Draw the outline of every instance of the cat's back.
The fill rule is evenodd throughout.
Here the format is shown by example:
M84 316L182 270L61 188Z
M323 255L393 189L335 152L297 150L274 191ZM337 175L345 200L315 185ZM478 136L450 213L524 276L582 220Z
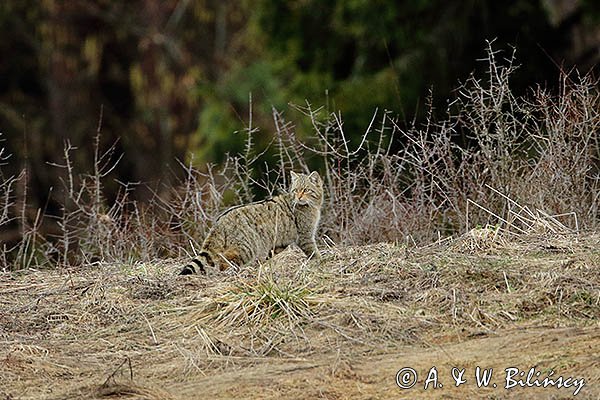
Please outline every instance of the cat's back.
M280 195L274 197L251 203L235 206L230 208L221 214L216 221L213 230L232 228L243 230L247 228L253 228L257 226L273 223L279 220L292 217L292 210L287 195Z
M285 195L281 195L263 201L237 206L229 209L218 218L205 240L203 247L207 250L217 253L229 252L237 255L236 263L245 263L254 258L266 259L271 250L278 247L286 246L295 241L297 237L297 230L293 212Z

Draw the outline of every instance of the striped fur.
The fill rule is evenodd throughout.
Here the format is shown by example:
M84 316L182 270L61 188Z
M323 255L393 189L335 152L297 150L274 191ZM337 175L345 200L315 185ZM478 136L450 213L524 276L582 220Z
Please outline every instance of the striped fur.
M284 248L293 243L297 244L308 257L319 257L315 236L320 218L320 212L323 200L323 182L317 171L307 175L292 172L289 192L258 202L231 208L218 218L205 240L200 253L185 266L179 275L206 273L207 268L217 268L222 271L232 266L241 266L254 261L264 261L273 252Z

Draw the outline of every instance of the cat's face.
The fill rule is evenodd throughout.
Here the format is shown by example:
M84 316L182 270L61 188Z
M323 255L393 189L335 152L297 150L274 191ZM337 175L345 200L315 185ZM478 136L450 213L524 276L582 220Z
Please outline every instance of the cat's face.
M318 173L315 171L308 175L291 172L291 180L290 193L292 193L294 205L320 207L323 199L323 183L321 178Z

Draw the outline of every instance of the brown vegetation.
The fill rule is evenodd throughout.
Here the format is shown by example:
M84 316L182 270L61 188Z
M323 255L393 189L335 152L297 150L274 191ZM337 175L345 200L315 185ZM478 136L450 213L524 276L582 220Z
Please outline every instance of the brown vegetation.
M62 173L63 195L61 215L45 215L44 209L32 208L28 202L28 170L17 176L0 175L0 226L4 232L17 228L20 236L2 242L2 269L86 264L97 261L134 263L193 254L214 220L227 205L244 203L286 188L290 170L320 170L325 181L326 198L320 236L329 244L366 244L384 241L408 241L423 245L443 237L464 233L475 227L495 226L506 232L523 233L532 231L553 233L564 228L572 232L594 231L598 228L600 187L598 132L600 128L600 98L596 82L589 77L563 75L560 93L554 94L538 87L525 98L515 97L508 81L515 68L511 59L500 61L490 46L488 59L489 73L486 82L471 77L458 91L459 96L448 108L448 119L441 121L429 120L426 125L404 128L387 112L376 112L359 142L351 142L344 131L342 115L312 109L310 104L298 108L313 125L313 137L302 140L296 135L293 124L277 111L273 112L275 135L268 148L257 148L256 137L259 133L250 116L245 150L241 154L229 156L221 167L182 165L186 178L166 196L156 196L148 203L138 203L131 198L138 185L124 182L116 199L106 199L103 188L118 156L114 147L100 151L101 125L97 133L93 171L86 173L77 172L72 161L76 150L69 146L64 149L63 163L53 165Z
M394 385L395 372L406 365L424 371L435 365L449 381L448 371L453 365L472 369L477 365L501 369L509 367L553 369L557 375L583 377L587 383L580 396L591 399L600 394L600 367L594 349L599 346L598 323L600 312L599 236L520 236L510 240L490 239L474 252L472 234L424 247L390 244L327 248L322 260L307 263L298 248L285 251L263 265L233 274L176 278L179 262L104 264L98 267L5 273L0 276L0 306L3 310L0 326L0 393L10 399L125 398L152 399L225 398L366 398L408 395L435 397L435 393L418 387L404 393ZM571 396L567 389L488 390L480 392L497 398ZM480 390L472 384L447 389L452 396L476 395Z

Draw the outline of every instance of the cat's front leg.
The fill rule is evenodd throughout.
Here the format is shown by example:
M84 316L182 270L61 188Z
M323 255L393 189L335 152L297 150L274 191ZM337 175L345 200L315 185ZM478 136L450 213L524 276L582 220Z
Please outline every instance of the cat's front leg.
M315 240L311 238L307 238L306 240L300 240L298 244L300 248L310 260L312 258L315 259L320 259L320 254L316 245L316 244Z

